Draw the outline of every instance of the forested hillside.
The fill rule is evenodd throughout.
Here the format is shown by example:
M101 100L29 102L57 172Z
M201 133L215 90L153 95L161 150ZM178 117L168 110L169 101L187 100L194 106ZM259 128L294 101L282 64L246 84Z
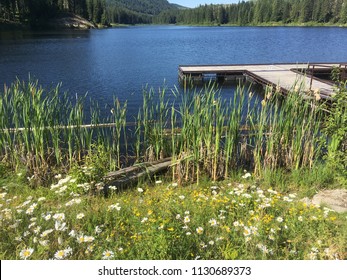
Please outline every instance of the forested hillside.
M156 15L160 13L161 11L165 10L170 9L173 7L168 1L164 0L107 0L107 3L111 5L117 5L115 6L126 8L135 12L137 12L145 14Z
M258 25L271 23L280 24L297 24L314 23L347 24L347 0L260 0L242 1L237 4L223 5L203 5L193 9L181 9L177 5L171 4L166 0L29 0L0 0L0 22L22 23L34 26L44 26L47 21L64 13L71 13L79 15L97 24L119 23L132 24L150 23L165 24L213 24Z
M0 18L5 21L12 22L18 22L28 24L32 26L43 25L50 19L57 17L62 13L73 13L79 15L96 23L103 23L107 21L105 12L106 8L106 4L105 0L29 0L0 0Z
M168 1L164 0L107 0L107 18L110 22L115 23L135 24L140 23L153 23L153 16L157 15L161 12L167 10L176 10L175 6L170 4Z
M170 4L165 0L29 0L0 0L0 19L3 21L30 24L31 26L44 25L48 20L67 12L79 15L95 23L107 24L108 22L133 24L140 23L152 23L152 17L167 9L172 9L176 6Z
M293 24L309 23L310 22L323 24L328 23L337 24L335 23L347 24L347 0L255 0L253 1L242 1L237 4L223 5L204 5L194 9L187 9L173 12L169 11L162 12L155 20L156 23L200 24L224 24L247 25L257 25L266 23Z

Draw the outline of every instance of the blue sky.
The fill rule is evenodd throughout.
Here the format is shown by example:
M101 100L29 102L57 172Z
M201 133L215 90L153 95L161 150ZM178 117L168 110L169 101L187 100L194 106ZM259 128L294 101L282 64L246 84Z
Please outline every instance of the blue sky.
M201 4L226 4L237 3L240 1L238 0L169 0L170 3L173 3L181 5L186 7L190 7L193 8L198 6Z

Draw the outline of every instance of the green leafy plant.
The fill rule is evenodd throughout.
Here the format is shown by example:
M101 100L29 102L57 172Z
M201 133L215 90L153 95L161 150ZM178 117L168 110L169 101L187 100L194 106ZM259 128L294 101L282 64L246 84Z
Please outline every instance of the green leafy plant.
M346 170L347 168L347 82L341 82L339 78L340 78L339 70L335 69L333 72L333 78L336 84L335 93L330 107L328 108L329 112L326 119L325 124L324 132L327 138L327 151L326 160L328 165L332 168L339 171L346 176L347 174Z

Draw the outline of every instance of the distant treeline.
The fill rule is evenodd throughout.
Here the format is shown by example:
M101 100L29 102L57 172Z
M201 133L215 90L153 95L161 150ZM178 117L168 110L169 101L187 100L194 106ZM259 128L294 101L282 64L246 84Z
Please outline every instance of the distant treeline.
M237 4L219 5L203 5L193 9L184 9L171 4L164 0L29 0L0 0L0 21L28 24L32 26L43 25L50 19L67 12L79 15L97 24L107 24L111 23L130 24L154 23L159 24L209 24L256 25L270 23L289 24L312 23L320 23L347 24L347 0L260 0L242 1Z
M253 1L242 1L237 4L221 5L202 5L194 9L185 9L177 11L164 11L154 19L154 23L187 24L222 24L245 25L256 25L270 23L291 24L309 23L309 22L326 24L327 23L339 23L343 24L347 23L347 0L255 0Z

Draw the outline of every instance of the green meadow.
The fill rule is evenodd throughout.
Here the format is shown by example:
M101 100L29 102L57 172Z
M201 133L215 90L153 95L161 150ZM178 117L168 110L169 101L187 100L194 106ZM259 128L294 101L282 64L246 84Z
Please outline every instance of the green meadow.
M87 117L85 97L72 99L58 87L44 90L37 82L16 81L0 93L0 259L347 259L347 213L337 213L325 205L315 206L302 199L325 189L346 188L347 109L346 84L338 83L333 100L322 101L317 91L306 96L302 95L300 85L295 85L285 98L275 88L267 87L262 99L240 84L231 100L221 99L217 85L209 84L198 90L192 87L170 91L164 88L158 90L144 89L143 105L131 121L127 116L127 104L115 99L108 115L102 119L98 105L92 102ZM107 185L103 178L107 173L135 164L162 159L170 156L172 163L167 172L129 186Z

